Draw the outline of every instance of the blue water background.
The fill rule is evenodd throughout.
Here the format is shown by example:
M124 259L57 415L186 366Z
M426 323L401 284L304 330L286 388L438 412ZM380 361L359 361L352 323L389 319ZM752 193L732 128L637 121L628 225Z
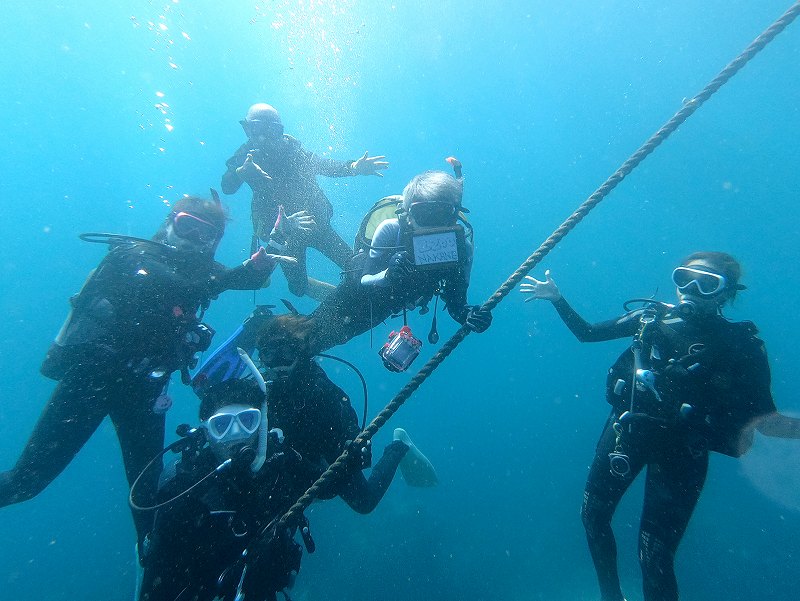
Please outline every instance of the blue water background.
M173 200L218 186L225 160L243 140L238 121L252 102L267 101L279 108L287 131L313 151L353 159L367 150L387 155L392 165L384 178L320 179L335 208L334 226L350 241L371 202L401 189L418 171L447 168L443 158L452 154L464 161L466 199L476 231L476 254L470 297L479 303L646 138L788 6L786 0L624 1L298 1L22 2L3 3L4 52L0 58L2 137L0 288L0 392L0 469L12 466L52 388L37 367L67 311L67 300L103 255L103 247L79 242L79 231L112 231L150 237ZM498 307L490 332L468 338L375 439L376 453L390 440L392 427L403 425L436 465L441 482L435 490L411 489L398 477L380 507L370 516L356 516L340 500L316 505L309 511L319 551L304 561L294 600L426 599L591 600L599 598L578 512L586 473L607 409L603 396L605 370L626 344L579 345L545 302L524 304L516 291ZM624 299L652 294L671 299L670 270L682 256L699 249L727 250L742 260L748 287L728 315L757 322L770 353L777 405L798 413L798 201L800 153L800 24L793 25L693 117L546 258L537 275L550 268L567 298L591 321L616 316ZM7 600L130 600L134 587L133 535L119 450L112 426L106 422L57 481L31 502L0 510L0 598ZM800 580L800 446L761 438L744 461L714 455L709 480L678 556L677 570L684 600L795 600ZM622 582L629 600L642 599L635 547L642 487L635 485L616 516ZM382 369L366 334L339 350L362 368L370 383L373 415L408 379ZM248 190L226 199L232 220L217 257L228 265L245 260L250 241ZM252 308L252 293L227 293L206 314L222 340ZM195 418L196 400L176 383L168 430ZM281 275L257 297L262 304L288 295ZM330 373L358 399L358 381L332 365ZM335 268L314 258L313 274L335 281ZM428 331L430 315L410 320L421 335ZM455 329L447 316L440 317L443 340ZM397 324L376 327L376 346Z

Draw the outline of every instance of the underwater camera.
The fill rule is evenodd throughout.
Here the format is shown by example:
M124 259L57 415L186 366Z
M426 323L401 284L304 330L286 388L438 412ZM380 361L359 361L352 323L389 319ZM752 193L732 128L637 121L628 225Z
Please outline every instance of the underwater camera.
M410 328L406 324L398 331L392 331L389 336L388 340L378 353L382 359L384 364L390 371L401 372L406 371L419 354L422 346L422 342L413 336Z

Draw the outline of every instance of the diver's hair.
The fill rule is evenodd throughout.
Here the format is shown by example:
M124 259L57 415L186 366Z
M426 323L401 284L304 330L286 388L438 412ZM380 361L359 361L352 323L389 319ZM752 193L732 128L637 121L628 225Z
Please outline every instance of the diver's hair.
M199 417L201 421L206 421L223 406L238 404L259 408L263 402L264 396L254 379L235 378L206 387L200 395L201 399L199 411Z
M314 354L313 350L316 337L314 333L314 320L306 316L283 314L269 320L262 326L257 339L257 347L260 351L275 344L286 344L299 359L310 359Z
M739 283L742 273L741 265L733 256L725 252L713 251L700 251L691 254L683 259L681 263L684 266L691 262L700 260L706 262L727 279L727 290L729 298L733 300L740 288Z
M412 203L425 202L447 202L456 206L461 206L463 191L463 183L447 173L440 171L426 171L414 177L403 190L403 208L407 211Z
M173 204L172 209L165 218L156 234L154 235L153 240L160 242L164 242L166 238L166 231L168 226L179 212L185 212L205 220L213 224L220 230L220 239L224 233L228 218L224 207L219 203L215 201L195 196L185 196Z

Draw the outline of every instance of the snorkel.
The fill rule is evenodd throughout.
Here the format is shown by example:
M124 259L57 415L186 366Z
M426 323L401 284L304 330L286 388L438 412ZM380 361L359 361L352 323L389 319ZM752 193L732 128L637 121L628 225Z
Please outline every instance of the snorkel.
M259 387L263 394L263 400L261 406L261 421L259 431L259 440L255 458L251 464L251 471L256 474L265 463L266 459L268 436L269 431L267 414L268 402L268 395L267 384L263 377L246 351L240 347L236 347L241 359L255 379Z

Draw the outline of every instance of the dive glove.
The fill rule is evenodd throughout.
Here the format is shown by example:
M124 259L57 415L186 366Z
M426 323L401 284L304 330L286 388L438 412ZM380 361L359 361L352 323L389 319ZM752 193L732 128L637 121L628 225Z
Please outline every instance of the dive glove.
M480 305L474 305L469 308L464 324L471 330L477 333L483 333L490 327L493 317L490 311L482 309Z

